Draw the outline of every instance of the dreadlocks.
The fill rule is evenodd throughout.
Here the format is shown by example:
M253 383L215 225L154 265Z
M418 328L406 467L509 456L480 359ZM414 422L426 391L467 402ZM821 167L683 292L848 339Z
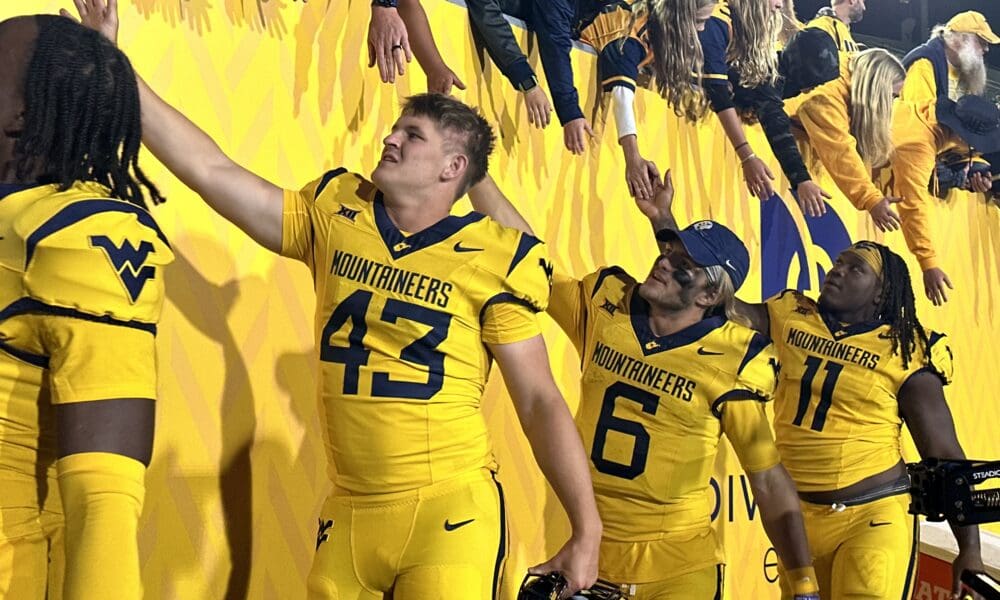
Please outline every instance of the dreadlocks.
M884 245L871 242L864 242L878 249L883 262L881 296L881 303L878 307L876 317L888 323L890 327L889 336L892 341L892 353L902 355L904 369L908 368L913 353L919 340L925 352L929 356L928 348L929 342L926 332L916 315L915 300L908 268L902 258Z
M126 56L98 33L63 17L37 15L39 32L25 82L25 126L15 146L16 174L19 179L58 184L60 190L66 190L76 181L94 181L109 188L111 196L145 207L143 186L155 205L165 200L138 165L141 131L139 96L134 72Z

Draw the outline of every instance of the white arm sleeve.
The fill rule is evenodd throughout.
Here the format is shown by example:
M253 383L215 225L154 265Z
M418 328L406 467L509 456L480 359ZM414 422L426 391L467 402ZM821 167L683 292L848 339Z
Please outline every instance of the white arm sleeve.
M635 119L634 104L634 91L626 86L618 85L613 88L611 92L614 116L619 139L629 135L637 134Z

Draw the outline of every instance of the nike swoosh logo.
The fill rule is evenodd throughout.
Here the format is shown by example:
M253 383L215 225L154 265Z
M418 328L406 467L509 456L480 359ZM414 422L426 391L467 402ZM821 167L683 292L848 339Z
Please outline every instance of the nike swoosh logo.
M452 524L447 519L444 523L444 529L447 531L453 531L466 525L474 521L476 519L470 519Z
M735 264L734 266L731 261L732 260L727 259L725 262L726 265L731 269L736 270Z
M460 252L458 253L467 252L475 252L481 251L485 250L482 248L466 247L461 245L461 242L456 242L453 248L455 252Z
M893 523L889 522L876 522L873 520L869 522L869 526L872 527L877 527L890 525Z
M707 351L704 347L700 347L696 350L699 355L710 356L716 356L724 354L719 352Z

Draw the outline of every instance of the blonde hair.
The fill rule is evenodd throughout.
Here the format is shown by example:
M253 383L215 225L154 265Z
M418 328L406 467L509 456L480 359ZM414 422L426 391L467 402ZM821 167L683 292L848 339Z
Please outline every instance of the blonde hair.
M646 31L649 45L653 55L652 68L658 92L673 108L675 114L692 122L698 121L708 113L708 101L700 87L691 83L700 80L703 71L704 57L695 24L697 10L715 4L719 0L642 0L638 5L634 19L647 16Z
M866 164L874 169L887 163L893 151L890 130L894 97L893 87L905 78L905 70L901 62L886 50L875 48L857 53L850 61L851 83L850 131L857 141L857 151Z
M736 69L740 77L740 84L746 88L755 88L766 83L775 83L778 74L776 45L782 26L781 12L773 9L769 0L730 0L733 18L733 35L728 60Z
M710 286L715 288L718 294L717 304L709 310L709 314L723 314L728 320L747 327L751 327L751 322L736 309L735 287L729 275L721 266L716 265L704 268Z

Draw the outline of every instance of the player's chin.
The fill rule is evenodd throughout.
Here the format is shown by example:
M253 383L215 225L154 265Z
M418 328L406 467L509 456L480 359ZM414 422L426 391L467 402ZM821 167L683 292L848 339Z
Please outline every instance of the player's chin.
M818 301L820 307L827 310L838 310L844 307L845 303L845 298L843 292L840 288L825 284L821 288L820 295Z
M391 183L391 177L388 172L391 165L392 164L385 161L380 161L371 174L371 180L379 189L384 189L386 185Z
M651 275L647 280L640 285L638 291L639 295L648 302L656 304L660 304L671 295L670 291L665 283L659 280Z

